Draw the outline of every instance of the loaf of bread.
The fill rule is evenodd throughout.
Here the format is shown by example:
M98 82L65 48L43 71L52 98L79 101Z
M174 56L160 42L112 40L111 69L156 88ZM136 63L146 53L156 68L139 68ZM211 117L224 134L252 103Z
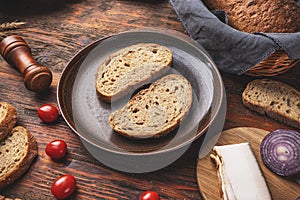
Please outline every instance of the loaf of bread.
M241 1L233 0L203 0L206 6L211 10L223 10L227 13L229 25L238 30L251 33L255 32L278 33L285 33L300 32L300 8L297 4L295 0L239 0Z
M116 100L128 94L132 94L136 89L144 85L149 81L157 77L170 69L172 61L172 51L168 48L164 46L156 44L148 43L140 43L122 49L110 55L99 67L97 71L96 78L96 88L99 98L106 102L111 102Z
M269 79L258 79L250 82L245 89L242 95L243 104L250 109L262 114L265 114L272 118L291 126L295 127L299 129L300 127L300 92L294 88L284 83L277 81Z
M192 102L192 87L188 80L182 76L177 74L170 74L158 80L150 85L150 87L140 91L122 108L111 113L108 120L109 124L114 131L124 136L138 139L143 138L159 137L168 133L178 126L189 112Z
M37 143L34 137L30 134L28 130L21 126L15 126L12 130L5 138L0 141L0 161L1 159L0 166L0 191L5 187L13 182L23 174L30 166L32 162L37 155Z
M16 124L17 120L17 115L16 108L10 104L6 102L0 102L0 140L7 136L7 135L13 128Z

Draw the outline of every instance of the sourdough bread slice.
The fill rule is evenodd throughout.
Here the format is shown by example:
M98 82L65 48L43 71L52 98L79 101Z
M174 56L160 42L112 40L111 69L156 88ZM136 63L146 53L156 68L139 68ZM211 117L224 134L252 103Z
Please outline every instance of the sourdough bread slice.
M8 133L12 130L15 125L17 121L17 115L16 108L10 104L6 102L0 102L0 140L7 136Z
M135 95L124 107L110 114L108 121L112 129L116 132L124 136L138 139L141 138L146 138L159 137L168 133L177 127L188 113L192 103L192 87L188 80L182 76L177 74L170 74L158 80L150 85L149 88L142 90Z
M144 85L149 81L152 80L170 69L172 61L172 51L168 48L164 46L158 44L148 43L140 43L122 49L110 55L99 67L97 71L96 78L96 89L98 93L99 98L106 102L111 102L116 100L128 94L132 94L136 89Z
M269 79L259 79L249 82L242 95L243 104L250 109L262 114L265 114L272 118L291 126L298 128L300 128L300 92L294 88L284 83L277 81Z
M7 137L0 141L0 147L0 191L5 187L13 182L23 174L30 166L32 162L37 155L38 151L37 147L37 143L35 139L24 127L20 126L15 126L12 130Z

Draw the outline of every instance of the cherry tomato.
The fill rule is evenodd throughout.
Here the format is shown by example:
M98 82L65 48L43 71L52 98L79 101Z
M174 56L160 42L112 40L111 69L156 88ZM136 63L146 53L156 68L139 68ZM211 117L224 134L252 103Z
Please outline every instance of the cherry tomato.
M53 122L58 119L59 114L58 109L54 106L49 104L46 104L42 105L42 106L38 108L38 112L37 113L39 118L43 121L48 123Z
M52 158L57 159L61 158L65 156L67 152L67 145L65 141L61 140L54 140L47 144L45 151L47 155L51 157Z
M147 191L146 191L141 194L140 199L141 200L160 200L160 197L158 193L154 191L149 191L151 190Z
M60 177L57 178L53 183L51 187L51 191L54 196L58 199L64 199L70 196L74 191L76 187L76 180L73 176L69 174L65 174Z

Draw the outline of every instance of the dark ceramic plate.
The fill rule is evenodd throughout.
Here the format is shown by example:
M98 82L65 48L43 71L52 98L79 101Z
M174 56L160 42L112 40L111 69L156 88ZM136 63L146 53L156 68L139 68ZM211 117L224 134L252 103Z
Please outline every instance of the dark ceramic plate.
M101 162L115 169L130 172L146 172L159 169L169 164L181 156L191 143L205 132L217 114L223 98L223 84L217 69L214 64L204 50L186 36L180 33L169 30L163 30L144 29L120 33L99 40L86 47L73 57L64 70L59 81L57 96L60 110L64 118L72 130L79 135L81 140L89 152ZM193 102L192 107L188 115L178 128L167 135L157 139L134 140L120 136L112 131L107 121L108 117L111 112L127 103L131 96L125 97L116 103L108 104L101 101L97 96L95 85L95 75L98 67L104 60L110 54L124 47L142 42L145 43L157 43L169 47L173 53L173 62L172 69L167 73L177 73L186 77L192 85L193 89Z

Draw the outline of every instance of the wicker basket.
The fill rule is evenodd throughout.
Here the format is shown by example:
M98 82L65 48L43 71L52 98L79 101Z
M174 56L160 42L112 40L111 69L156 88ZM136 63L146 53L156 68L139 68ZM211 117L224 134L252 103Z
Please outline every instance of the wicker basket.
M299 62L300 62L300 59L293 60L289 59L287 54L282 50L278 50L276 51L261 62L246 72L245 74L253 76L275 76L283 73L287 71L294 66Z

